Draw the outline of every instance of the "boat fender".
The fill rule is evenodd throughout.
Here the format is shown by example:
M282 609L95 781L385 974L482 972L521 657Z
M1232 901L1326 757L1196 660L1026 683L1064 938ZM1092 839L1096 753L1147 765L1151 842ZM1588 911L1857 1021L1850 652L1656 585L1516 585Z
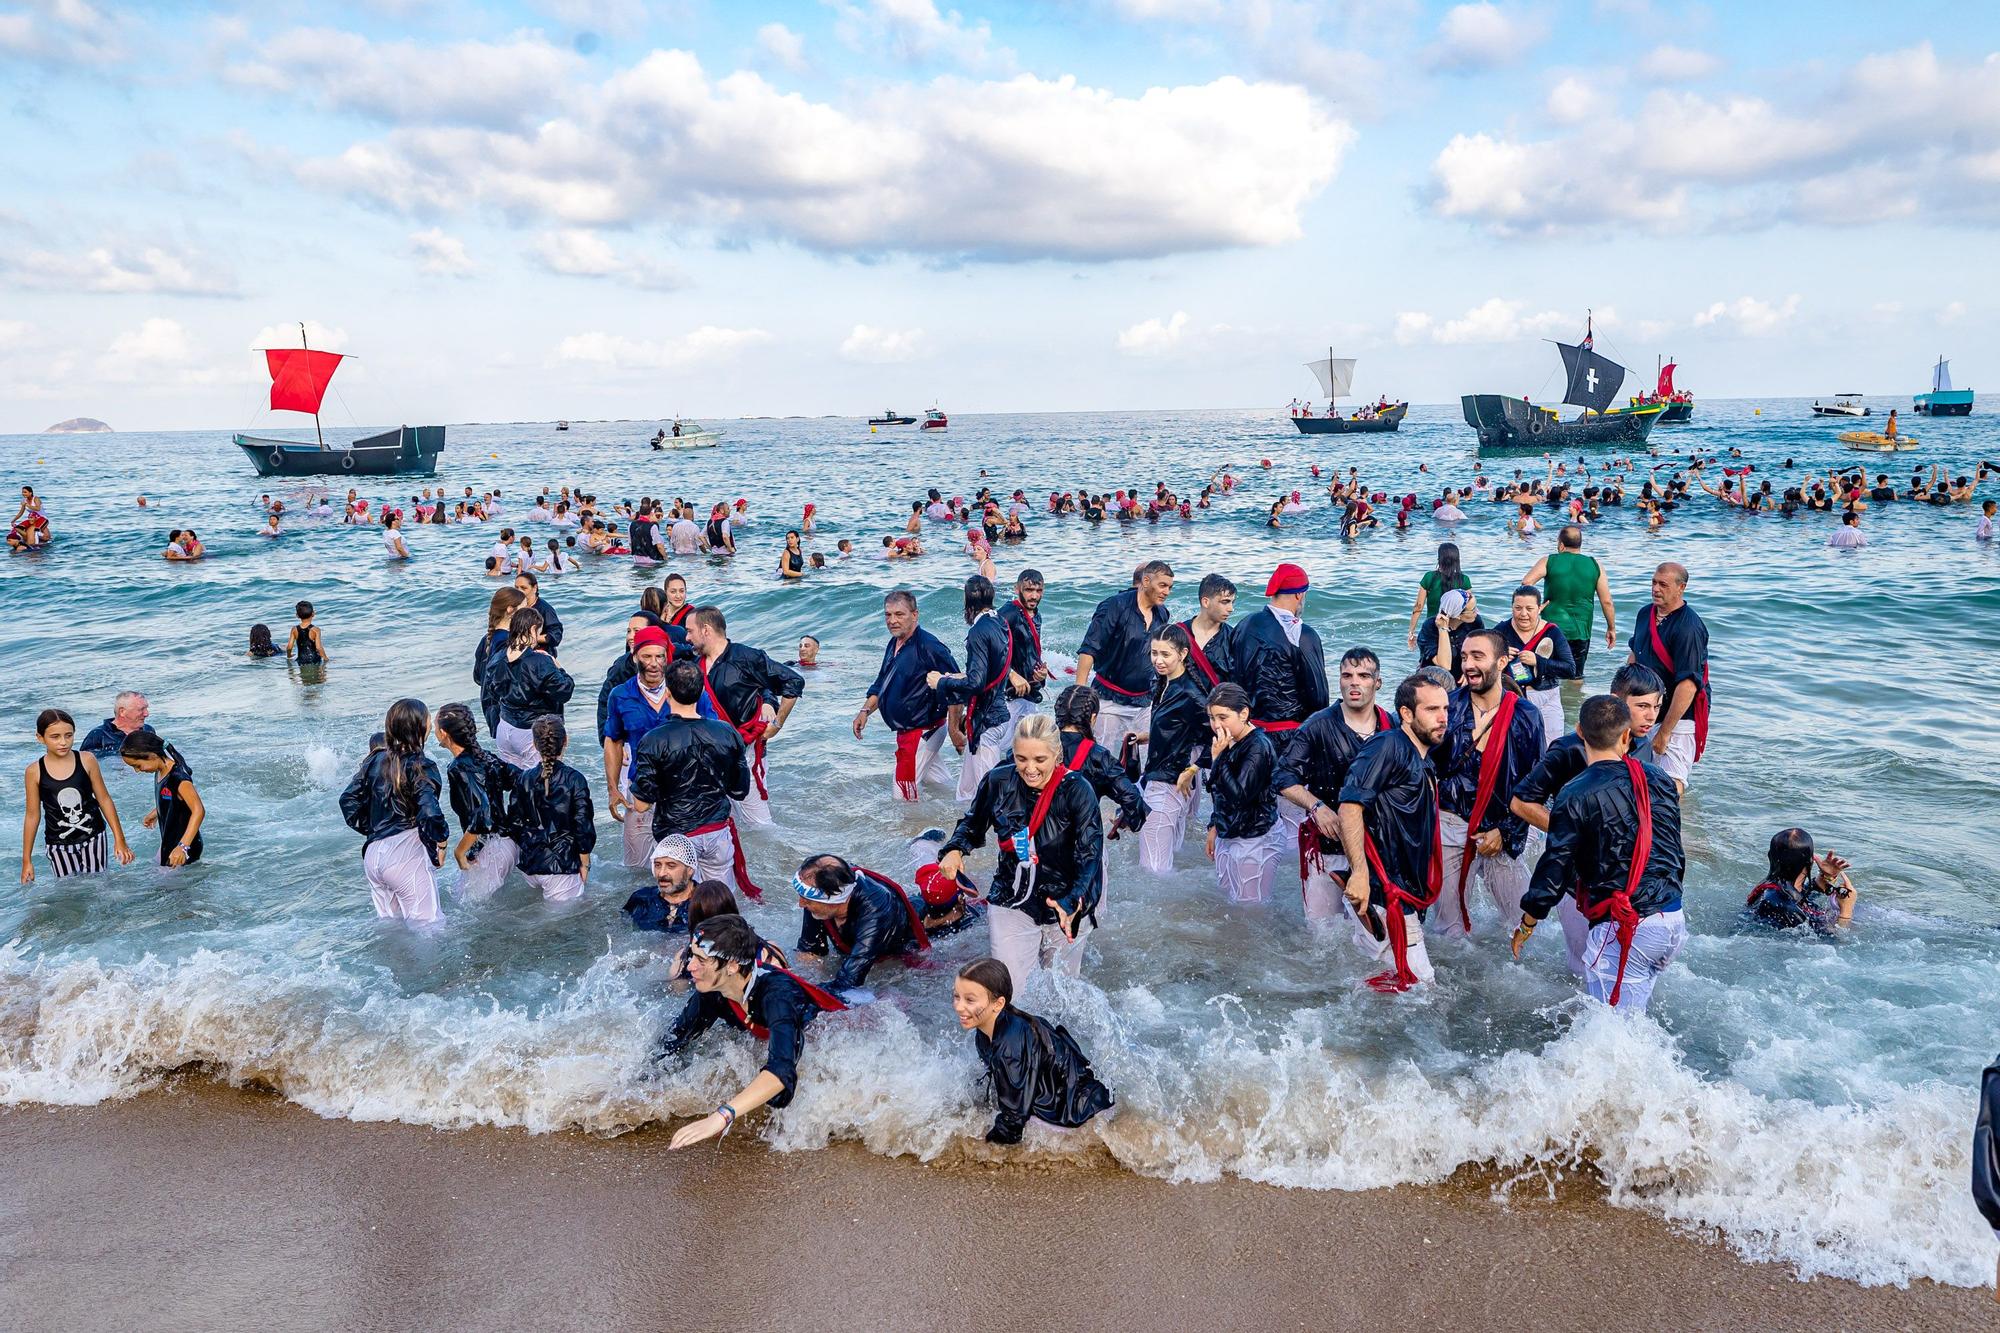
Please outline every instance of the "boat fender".
M351 450L342 454L342 466L344 470L352 470L355 465L354 455Z
M284 462L284 455L282 450L274 448L271 452L268 460L271 465L275 467L281 467Z
M1539 437L1546 431L1546 423L1542 413L1537 410L1531 409L1531 414L1527 422L1528 433L1532 436Z

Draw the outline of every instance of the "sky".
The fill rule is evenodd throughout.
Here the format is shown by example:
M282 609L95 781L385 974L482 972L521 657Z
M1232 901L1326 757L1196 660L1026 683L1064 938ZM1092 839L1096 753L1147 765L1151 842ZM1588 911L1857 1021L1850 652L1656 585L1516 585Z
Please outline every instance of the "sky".
M2000 6L1978 3L1704 5L1630 0L1355 1L1069 0L941 6L933 0L815 0L794 4L557 0L495 6L440 0L235 6L0 0L0 434L90 415L123 429L215 429L293 424L268 410L261 348L297 341L348 353L327 418L360 424L837 413L1273 408L1314 390L1306 359L1357 356L1355 393L1448 403L1467 391L1560 396L1552 337L1573 338L1593 310L1599 346L1648 384L1663 354L1698 397L1817 395L1850 390L1906 401L1947 353L1960 386L2000 385Z

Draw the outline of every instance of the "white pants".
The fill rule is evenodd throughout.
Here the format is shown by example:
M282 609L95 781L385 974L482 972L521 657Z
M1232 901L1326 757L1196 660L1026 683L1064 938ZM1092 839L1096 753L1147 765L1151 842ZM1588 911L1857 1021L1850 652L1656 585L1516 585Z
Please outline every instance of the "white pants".
M705 833L687 835L694 845L698 864L693 867L696 882L708 879L716 879L728 886L734 894L743 895L744 890L735 873L735 843L730 829L725 827Z
M1331 852L1322 854L1317 867L1305 876L1303 882L1303 904L1306 921L1316 925L1325 925L1344 918L1358 929L1359 925L1345 899L1340 886L1333 877L1336 873L1344 879L1350 865L1344 854Z
M1011 751L1012 719L992 725L977 736L969 738L968 748L962 758L956 794L959 801L970 802L976 793L980 781L986 773L1001 762ZM922 763L920 758L919 773L921 779Z
M1278 820L1272 831L1272 836L1280 841L1285 849L1291 853L1291 861L1295 868L1297 860L1296 851L1299 841L1299 830L1308 817L1304 809L1279 795L1276 800Z
M410 830L369 844L364 853L364 870L370 885L373 904L379 917L431 923L440 917L439 902L431 860L417 829Z
M1585 975L1585 958L1591 926L1570 894L1564 894L1558 905L1556 914L1564 935L1566 965L1573 976L1581 977Z
M1192 790L1184 797L1174 784L1155 780L1147 783L1143 790L1149 813L1145 824L1138 833L1140 865L1147 871L1158 874L1173 873L1176 853L1184 840L1197 795Z
M1655 982L1689 938L1682 910L1644 916L1638 923L1626 962L1618 1005L1619 1010L1643 1011L1647 1007ZM1615 922L1607 920L1591 927L1586 954L1584 980L1588 995L1607 1003L1618 978L1619 952Z
M1017 909L989 906L987 913L990 954L1008 967L1017 995L1024 988L1030 976L1038 969L1059 970L1070 978L1080 975L1085 940L1091 928L1087 921L1079 922L1076 941L1069 941L1056 924L1041 925Z
M1369 904L1368 911L1378 926L1383 926L1383 938L1378 941L1362 924L1351 905L1342 897L1341 902L1344 913L1351 926L1356 946L1372 961L1394 967L1393 951L1385 925L1385 910ZM1427 953L1423 925L1414 911L1406 911L1404 917L1406 940L1406 960L1412 974L1421 982L1434 981L1435 973Z
M494 734L495 750L503 760L518 769L539 768L542 758L534 747L531 730L514 726L503 718L498 720Z
M627 868L650 867L650 851L656 840L652 836L652 810L636 811L631 808L629 787L621 787L621 794L627 803L621 823L623 863Z
M1035 701L1027 699L1009 699L1008 704L1009 737L1011 742L1012 730L1021 720L1038 712L1040 707Z
M582 896L585 885L583 878L577 873L557 874L524 874L524 878L542 891L545 901L552 902L566 902L573 901Z
M1519 921L1521 900L1531 878L1525 860L1500 854L1490 856L1476 855L1466 881L1463 915L1458 887L1461 862L1465 853L1466 822L1449 811L1439 812L1442 843L1442 885L1439 899L1428 915L1432 928L1445 937L1468 934L1464 922L1476 897L1475 889L1482 886L1490 899L1499 908L1501 921L1510 932Z
M1108 760L1116 767L1121 757L1124 738L1130 734L1150 732L1151 710L1150 702L1142 705L1107 701L1101 703L1093 725L1093 738L1104 751Z
M1278 821L1265 834L1248 838L1217 838L1215 860L1219 885L1231 903L1264 903L1272 900L1282 858L1282 821Z
M456 886L457 895L462 899L480 900L491 896L499 888L518 861L518 846L511 838L498 834L485 836L471 867L460 872Z
M1525 699L1535 707L1541 718L1544 732L1544 751L1566 732L1560 686L1542 690L1531 690L1526 692Z
M1692 720L1685 719L1677 723L1669 739L1666 751L1657 757L1660 768L1684 788L1690 780L1695 761L1695 729Z
M948 726L941 725L919 741L914 764L914 780L919 789L941 762L942 748L948 738ZM903 793L896 787L892 763L892 791L900 800Z
M748 796L740 801L732 800L732 813L739 825L768 827L774 824L768 799L758 793L754 778Z

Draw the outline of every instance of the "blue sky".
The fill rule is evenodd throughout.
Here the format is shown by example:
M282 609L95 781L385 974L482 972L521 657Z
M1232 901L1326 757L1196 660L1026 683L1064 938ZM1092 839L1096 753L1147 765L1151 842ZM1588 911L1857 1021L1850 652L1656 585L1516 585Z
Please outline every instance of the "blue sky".
M210 7L0 1L0 432L91 414L130 429L267 423L257 347L310 320L317 341L358 355L333 414L370 422L861 412L887 406L975 411L1281 406L1311 386L1301 362L1327 347L1362 358L1355 389L1445 402L1468 390L1549 395L1555 359L1542 337L1573 334L1595 307L1601 343L1648 379L1656 354L1676 355L1686 387L1714 396L1912 392L1947 351L1963 384L2000 386L2000 10L1989 4L1672 6L1636 0L1464 4L1086 0L942 7L930 0L846 0L767 6L579 0L503 6L424 0Z

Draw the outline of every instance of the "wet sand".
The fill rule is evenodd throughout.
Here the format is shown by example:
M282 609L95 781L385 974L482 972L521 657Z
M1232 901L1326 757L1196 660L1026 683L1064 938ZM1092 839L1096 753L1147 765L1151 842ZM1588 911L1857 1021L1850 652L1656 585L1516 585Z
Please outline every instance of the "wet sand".
M1358 1193L1287 1190L1240 1182L1176 1186L1106 1169L928 1166L847 1146L824 1152L771 1154L750 1135L672 1156L660 1130L611 1139L325 1121L279 1100L189 1080L168 1091L97 1108L0 1111L0 1327L12 1329L939 1329L1534 1329L1960 1329L2000 1326L1991 1293L1920 1284L1906 1291L1792 1277L1603 1202L1584 1186L1498 1203L1484 1182Z

